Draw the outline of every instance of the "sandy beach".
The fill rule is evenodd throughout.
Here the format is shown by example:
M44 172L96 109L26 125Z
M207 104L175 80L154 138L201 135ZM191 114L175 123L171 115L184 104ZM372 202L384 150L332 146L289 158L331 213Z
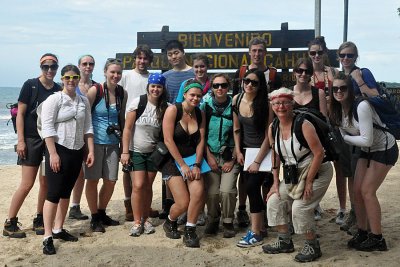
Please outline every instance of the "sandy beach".
M291 266L300 265L292 260L297 253L273 255L263 254L261 247L256 247L244 249L236 246L238 239L244 234L245 230L238 230L237 238L227 239L222 238L222 233L215 237L204 237L202 233L205 227L198 227L198 232L202 238L200 248L196 249L183 247L182 240L171 240L165 237L161 220L155 219L156 233L151 235L143 235L139 237L130 237L128 233L132 223L124 222L123 188L121 179L117 182L116 189L108 209L109 214L121 222L120 226L107 228L105 234L89 232L89 220L79 221L66 220L65 228L80 238L76 243L68 243L55 240L57 254L52 256L46 256L42 254L42 236L36 236L31 229L36 210L38 181L35 185L22 207L18 215L23 228L27 234L27 239L11 239L1 235L0 242L0 266L145 266L277 266ZM344 232L340 231L338 225L331 221L335 216L338 203L336 192L335 180L333 179L321 205L324 210L322 220L318 222L322 255L320 259L306 266L398 266L400 259L399 241L400 237L400 207L399 186L400 166L392 169L378 192L382 210L383 232L389 248L388 252L360 252L347 249L347 240L351 237ZM1 190L0 212L2 220L6 219L11 197L20 181L21 169L17 166L0 166L0 178ZM161 177L157 176L154 186L154 194L153 207L161 209ZM296 252L303 246L303 237L295 235L294 240ZM276 232L270 231L269 236L263 242L268 243L276 239ZM84 196L82 202L82 211L86 214L90 214Z

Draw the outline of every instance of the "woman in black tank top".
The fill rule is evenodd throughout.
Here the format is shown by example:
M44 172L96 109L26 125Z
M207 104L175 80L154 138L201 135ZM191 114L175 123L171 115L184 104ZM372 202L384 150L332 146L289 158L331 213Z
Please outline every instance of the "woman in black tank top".
M165 113L162 129L163 128L164 141L172 157L162 168L163 178L166 182L172 193L175 203L171 206L169 214L163 227L167 237L174 239L180 239L180 234L177 229L177 218L185 212L187 212L187 221L184 234L183 241L187 247L200 247L199 239L196 233L196 223L200 212L204 206L204 182L200 172L201 163L203 159L203 154L205 143L205 121L204 114L197 107L202 97L202 85L196 80L189 80L184 87L184 102L168 107ZM196 162L190 166L182 159L194 154L196 155ZM176 165L180 167L179 171Z

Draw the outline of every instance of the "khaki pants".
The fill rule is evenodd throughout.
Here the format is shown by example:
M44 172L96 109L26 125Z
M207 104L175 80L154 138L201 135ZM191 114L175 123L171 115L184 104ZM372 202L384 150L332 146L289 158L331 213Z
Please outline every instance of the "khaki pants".
M282 180L279 186L280 200L275 193L270 197L267 203L267 208L268 224L271 226L284 225L289 222L289 212L292 211L292 220L294 228L296 234L304 234L311 231L315 232L314 210L325 194L328 188L333 175L333 169L330 161L322 164L318 173L318 179L315 179L313 183L313 191L312 198L306 201L301 198L297 200L294 200L288 196L287 192L286 185Z
M233 223L234 215L235 208L237 199L237 179L239 172L239 167L236 163L232 169L229 173L220 172L218 173L214 172L210 172L206 173L205 178L205 182L207 193L207 201L206 199L208 220L210 223L219 221L221 215L223 223ZM214 155L218 164L218 166L223 167L224 161L220 155Z

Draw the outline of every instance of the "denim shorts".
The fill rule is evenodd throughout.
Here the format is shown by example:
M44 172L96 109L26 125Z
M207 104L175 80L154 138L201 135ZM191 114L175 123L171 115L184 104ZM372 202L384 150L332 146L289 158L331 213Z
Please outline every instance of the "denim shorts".
M397 161L399 152L398 147L396 142L391 148L383 151L368 152L362 151L361 150L360 157L368 160L373 160L382 164L394 166Z

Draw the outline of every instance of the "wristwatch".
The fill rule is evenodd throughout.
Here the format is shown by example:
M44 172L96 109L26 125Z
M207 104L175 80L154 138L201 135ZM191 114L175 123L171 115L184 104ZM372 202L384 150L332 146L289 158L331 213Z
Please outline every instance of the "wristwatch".
M198 167L200 169L201 168L201 164L197 162L193 164L194 167Z

